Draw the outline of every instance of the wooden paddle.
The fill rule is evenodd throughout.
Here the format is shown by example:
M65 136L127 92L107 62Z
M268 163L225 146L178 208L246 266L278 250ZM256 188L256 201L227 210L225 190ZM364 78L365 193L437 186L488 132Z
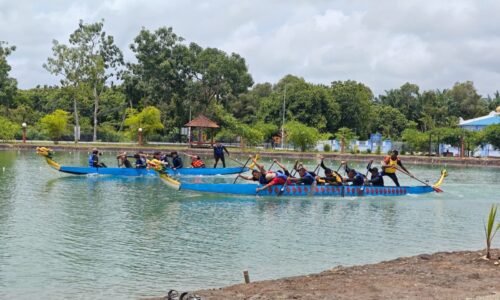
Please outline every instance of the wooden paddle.
M421 183L422 183L427 186L432 187L435 191L439 193L444 192L443 190L438 187L435 187L430 185L426 182L422 180L417 178L412 174L404 170L398 166L396 164L395 168L402 173L416 180Z
M253 158L249 157L246 162L243 166L242 168L242 172L239 172L234 181L233 184L235 184L237 180L239 177L239 176L243 171L248 163L248 162Z
M365 178L367 178L369 172L373 162L373 160L370 160L370 161L367 166L366 169L367 167L367 171L365 175ZM361 192L363 192L365 187L367 184L366 185L366 181L365 179L365 183L361 188Z

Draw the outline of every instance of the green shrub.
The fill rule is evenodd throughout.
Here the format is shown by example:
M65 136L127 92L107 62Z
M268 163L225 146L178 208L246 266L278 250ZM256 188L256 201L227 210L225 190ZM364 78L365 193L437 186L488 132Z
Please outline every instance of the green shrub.
M20 128L20 126L14 123L3 117L0 117L0 140L6 141L7 140L13 140L17 132Z
M42 127L44 132L54 143L58 143L58 141L62 136L68 132L68 127L69 113L63 110L57 109L52 113L45 116L39 121Z
M331 147L330 144L324 144L323 147L323 151L325 152L329 152L331 151Z

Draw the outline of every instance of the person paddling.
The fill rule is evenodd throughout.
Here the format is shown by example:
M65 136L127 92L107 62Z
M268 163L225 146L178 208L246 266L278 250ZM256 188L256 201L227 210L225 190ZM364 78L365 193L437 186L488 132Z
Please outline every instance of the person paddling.
M369 169L371 176L370 180L368 182L373 186L384 186L384 182L382 173L380 172L379 171L377 167L374 167Z
M206 167L204 162L201 158L200 156L194 155L188 155L191 159L191 166L194 168L204 168Z
M343 181L342 177L338 172L334 171L326 166L324 163L324 159L325 158L321 157L321 162L320 166L324 171L325 175L324 177L316 176L315 177L318 183L321 184L326 184L339 186L343 185Z
M364 185L365 177L364 175L354 169L348 167L347 163L343 160L342 163L345 167L345 171L347 174L347 178L344 178L343 182L350 182L354 186L362 186Z
M403 165L398 155L399 154L397 150L392 150L390 155L386 156L381 162L382 166L382 176L387 176L391 178L395 184L395 185L399 187L400 186L397 175L396 174L397 166L398 166L405 171L412 177L414 176L403 166Z
M303 166L299 168L298 171L300 178L289 178L290 182L292 183L308 185L312 185L315 181L315 177L311 174L313 172L308 172Z
M89 161L88 159L89 167L92 167L97 168L102 167L106 168L107 167L104 163L100 162L99 161L99 155L102 155L102 153L98 151L98 149L97 148L93 148L92 152L89 156Z
M147 167L147 157L143 152L139 152L135 154L134 157L136 159L135 163L135 167L138 169L145 168Z
M178 155L177 151L172 151L169 155L165 155L165 157L171 157L172 159L172 169L174 170L178 169L183 168L183 163L182 158Z
M216 168L219 160L221 160L224 168L226 167L224 155L224 152L226 152L229 157L230 155L230 154L225 146L223 145L219 142L218 141L214 147L213 145L215 163L214 164L214 168Z
M132 168L132 164L131 163L128 159L127 152L121 152L117 157L118 163L118 167Z

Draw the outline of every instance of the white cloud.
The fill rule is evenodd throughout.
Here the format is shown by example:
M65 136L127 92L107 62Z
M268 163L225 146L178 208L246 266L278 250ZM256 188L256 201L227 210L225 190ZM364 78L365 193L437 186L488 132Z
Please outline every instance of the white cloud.
M0 38L19 48L9 59L13 68L12 75L18 79L20 88L28 88L40 84L54 84L58 81L41 66L51 54L52 39L67 42L70 33L76 29L79 19L89 23L105 18L105 31L114 36L117 44L125 53L127 59L134 59L129 47L142 26L154 30L161 26L170 26L188 41L241 54L246 59L255 82L274 81L289 73L303 77L309 81L328 84L334 80L354 79L367 84L378 94L388 89L395 88L408 81L418 84L423 89L448 88L458 81L472 80L482 94L491 94L499 88L500 76L500 42L499 21L496 14L500 9L500 3L492 0L421 1L413 0L397 1L381 0L339 1L261 0L225 1L221 0L207 1L184 0L168 1L109 0L99 1L55 1L45 4L34 1L15 1L0 0Z

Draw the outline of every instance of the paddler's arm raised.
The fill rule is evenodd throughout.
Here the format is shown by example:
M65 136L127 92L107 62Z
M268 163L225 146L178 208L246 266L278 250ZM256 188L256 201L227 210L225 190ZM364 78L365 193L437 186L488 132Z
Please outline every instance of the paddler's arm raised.
M251 155L249 157L251 158L254 165L259 169L262 174L265 174L266 172L266 171L263 166L264 165L260 165L255 158Z

